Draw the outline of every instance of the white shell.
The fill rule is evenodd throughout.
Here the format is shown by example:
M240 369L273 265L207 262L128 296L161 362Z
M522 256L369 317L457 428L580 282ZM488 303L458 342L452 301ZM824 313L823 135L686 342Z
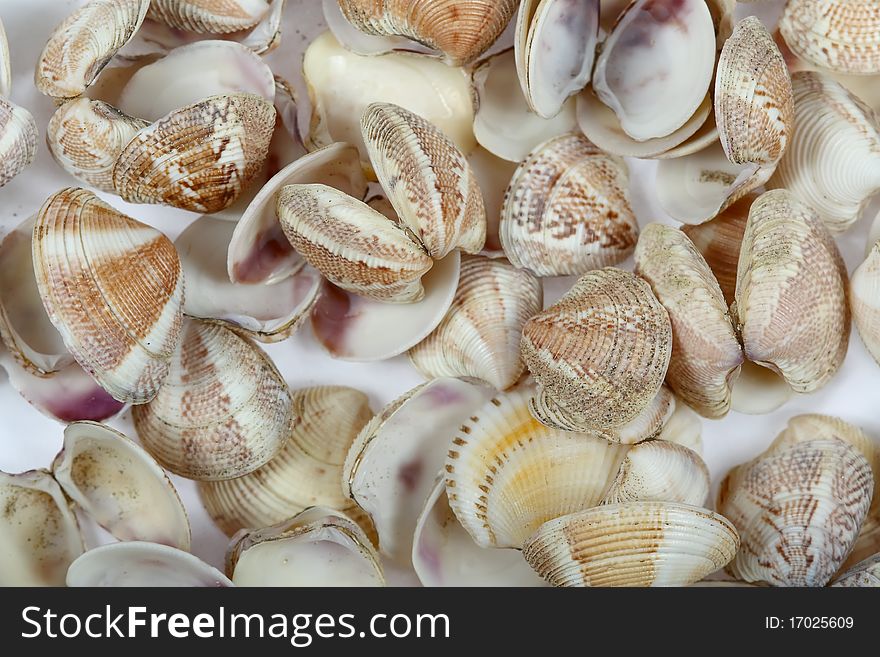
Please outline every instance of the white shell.
M26 109L19 107L0 95L0 187L5 185L23 170L31 164L36 154L37 128L33 117Z

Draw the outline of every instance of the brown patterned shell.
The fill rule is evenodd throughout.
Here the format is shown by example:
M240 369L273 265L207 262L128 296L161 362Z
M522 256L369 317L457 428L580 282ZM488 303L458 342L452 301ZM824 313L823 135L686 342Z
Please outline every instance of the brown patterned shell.
M267 156L276 114L274 106L263 97L251 94L232 94L211 97L174 111L139 132L121 152L113 170L113 185L123 200L135 203L160 203L196 212L211 213L224 209L234 202L247 184L260 170Z
M265 0L151 0L148 17L174 28L201 34L220 34L240 31L257 25L269 10L269 3Z
M24 169L31 164L36 154L38 132L34 118L28 111L0 96L0 187L4 186Z
M180 338L184 285L178 254L170 240L158 231L119 212L87 190L67 188L51 196L39 211L33 230L33 260L37 283L47 312L67 348L85 370L115 399L140 404L153 398L167 375L174 350Z
M543 423L566 430L592 431L620 426L635 418L656 396L666 374L672 347L672 332L668 314L645 281L628 272L612 267L587 273L556 304L526 322L521 343L523 358L540 387L531 407L535 417Z

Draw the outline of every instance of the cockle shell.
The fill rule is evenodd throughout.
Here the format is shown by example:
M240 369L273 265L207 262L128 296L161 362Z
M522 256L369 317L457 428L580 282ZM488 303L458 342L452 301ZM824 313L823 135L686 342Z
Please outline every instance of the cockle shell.
M880 588L880 552L854 565L836 579L831 585L833 587L861 587Z
M0 95L0 187L5 185L33 162L36 154L38 131L33 117L27 110L16 105Z
M673 344L666 381L681 400L705 417L721 418L729 411L731 400L731 382L737 375L743 360L743 353L721 290L707 263L687 236L679 229L652 222L644 228L635 251L636 273L648 282L657 298L668 312L672 327Z
M525 368L520 356L519 344L523 324L543 308L543 291L539 280L526 271L517 270L506 262L478 257L464 257L462 263L459 286L452 304L443 321L428 337L409 351L410 360L417 369L429 378L448 376L473 377L487 382L499 390L510 388L518 381Z
M417 53L436 56L436 50L404 36L393 36L369 34L356 27L348 19L341 8L338 0L321 0L322 10L324 21L335 38L348 50L361 55L378 55L397 51Z
M539 276L580 275L590 270L617 264L631 255L638 235L638 224L627 195L628 178L626 165L605 155L581 135L565 134L542 144L522 162L511 180L505 199L499 233L505 253L514 266L529 269Z
M699 507L669 502L638 502L597 507L546 522L527 542L523 551L524 557L537 572L555 586L685 586L698 581L727 564L735 556L739 543L737 531L729 520L720 515Z
M742 243L735 298L735 311L746 358L780 374L796 392L812 392L826 384L840 368L847 351L850 332L850 313L847 301L847 271L835 242L815 211L785 190L775 190L763 194L752 204Z
M192 32L217 34L233 32L246 29L259 23L269 9L268 0L152 0L148 14L151 19L163 22L171 27Z
M849 295L853 319L859 334L868 351L880 365L880 241L876 241L865 259L853 273L851 277Z
M198 480L218 480L235 478L252 472L266 463L282 449L297 419L291 406L291 395L286 383L268 356L250 341L221 326L186 319L180 344L173 356L169 376L154 400L148 404L132 407L132 416L141 443L159 463L176 474Z
M35 71L35 84L40 93L57 98L74 98L82 94L95 80L99 74L120 48L131 39L142 23L150 6L150 0L91 0L76 10L55 28L40 56Z
M38 288L48 315L70 353L114 398L140 404L152 399L167 375L174 350L180 337L184 288L179 259L172 243L161 233L117 211L87 190L67 188L51 196L39 211L33 230L33 262Z
M668 367L672 345L671 325L667 312L657 300L647 283L628 272L612 267L587 273L555 304L526 323L521 344L524 361L540 387L531 407L535 417L545 424L567 430L589 431L613 428L627 423L644 410L660 389Z

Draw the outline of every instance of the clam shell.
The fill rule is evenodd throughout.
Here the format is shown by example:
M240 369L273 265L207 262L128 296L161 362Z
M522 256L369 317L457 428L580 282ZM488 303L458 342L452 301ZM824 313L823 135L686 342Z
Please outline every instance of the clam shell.
M367 33L354 26L346 17L337 0L321 0L323 13L324 21L337 40L348 50L361 55L375 55L398 51L418 52L436 57L438 53L434 49L402 36L383 36Z
M853 319L862 340L868 351L880 365L880 240L874 244L866 258L853 273L850 284L849 296Z
M739 413L754 415L768 414L780 408L794 397L794 391L784 377L775 370L744 360L740 372L732 386L731 409Z
M33 263L38 287L49 318L60 334L66 347L87 372L116 399L142 404L154 397L168 372L173 351L180 337L184 286L179 260L172 243L161 233L117 211L86 190L69 188L58 192L48 199L38 213L33 232Z
M672 413L657 436L658 440L663 440L684 446L698 454L703 456L702 423L699 417L690 407L683 403L676 403Z
M836 587L853 587L880 588L880 552L854 565L841 575L835 579L831 586Z
M592 432L610 442L630 445L640 443L657 437L673 413L676 406L675 397L668 387L663 385L655 396L643 410L632 420L618 427Z
M0 187L5 185L33 162L36 154L37 128L33 116L25 109L17 106L0 95Z
M269 3L265 0L152 0L148 14L151 19L159 21L177 29L198 33L220 34L240 31L254 26L259 23L269 10Z
M499 390L510 388L519 380L525 368L520 357L519 343L524 323L543 308L543 292L540 282L528 272L517 270L506 262L478 257L465 257L462 262L458 289L453 303L440 325L424 340L409 351L410 360L419 371L428 378L449 376L472 377L483 380Z
M176 474L196 480L214 480L229 479L245 475L264 465L282 449L292 427L298 420L291 406L291 394L283 378L265 353L250 341L223 327L194 320L187 320L184 325L182 339L173 356L169 375L156 398L148 404L132 407L132 417L141 443L159 463Z
M673 501L700 506L704 504L709 494L710 479L708 468L700 455L687 447L662 440L652 440L635 445L627 452L614 481L603 500L603 504L613 504L652 500Z
M669 363L672 341L669 316L646 283L632 274L618 269L608 268L587 273L555 304L526 323L521 344L524 361L540 386L531 410L541 422L567 430L597 430L614 428L629 422L645 409L660 389Z
M581 135L565 134L542 144L525 159L514 174L505 198L499 233L506 255L515 266L529 269L539 276L580 275L597 268L618 264L632 254L638 235L638 224L627 195L628 176L625 165L606 156Z
M11 95L12 78L11 61L7 37L2 21L0 19L0 97L7 97Z
M739 543L737 532L733 525L723 516L695 506L666 502L639 502L625 504L602 506L552 520L542 525L524 546L523 556L539 574L555 586L601 587L612 586L685 586L698 581L727 564L735 556Z

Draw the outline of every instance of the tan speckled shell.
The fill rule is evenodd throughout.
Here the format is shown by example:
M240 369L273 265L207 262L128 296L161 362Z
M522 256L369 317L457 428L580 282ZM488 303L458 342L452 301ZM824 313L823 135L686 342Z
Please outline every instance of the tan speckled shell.
M880 588L880 552L854 565L836 579L831 585L834 587L861 587Z
M151 0L148 17L163 23L173 28L201 34L221 34L239 31L255 26L261 21L268 11L269 5L266 0Z
M643 411L660 389L668 367L672 345L671 325L667 312L655 297L648 284L631 273L613 267L587 273L555 304L525 324L521 346L524 361L540 386L531 410L541 422L567 430L592 431L616 427L627 423Z
M592 432L610 442L626 444L630 445L657 438L674 412L677 405L674 393L664 384L648 405L632 420L617 427Z
M0 96L0 187L4 186L24 169L31 164L36 154L38 132L34 118L28 111Z
M873 245L864 261L852 274L850 285L850 300L853 319L862 340L870 354L880 365L880 240Z

